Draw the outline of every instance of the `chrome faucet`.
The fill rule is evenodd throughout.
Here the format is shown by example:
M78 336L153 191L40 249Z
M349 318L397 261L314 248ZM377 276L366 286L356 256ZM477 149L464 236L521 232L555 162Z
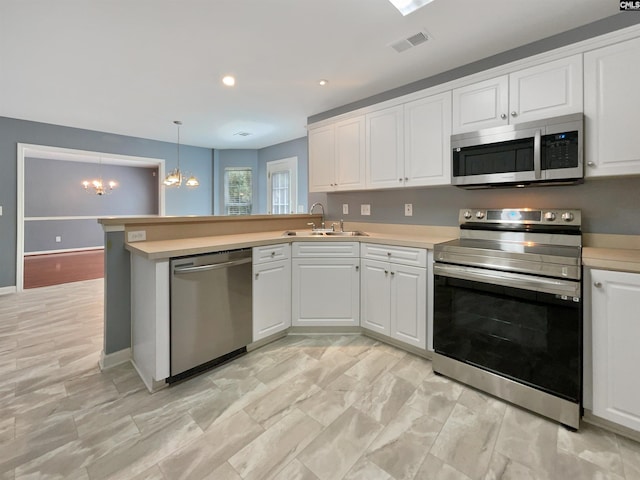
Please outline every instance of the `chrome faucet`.
M313 215L313 211L316 206L320 206L322 210L321 223L321 228L325 230L325 219L324 221L325 212L323 204L320 202L315 202L311 207L309 211L309 215Z

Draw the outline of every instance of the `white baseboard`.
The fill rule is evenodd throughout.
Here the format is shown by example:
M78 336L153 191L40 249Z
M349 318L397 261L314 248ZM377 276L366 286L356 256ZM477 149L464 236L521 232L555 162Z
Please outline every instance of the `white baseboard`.
M585 422L600 427L638 442L640 442L640 432L634 430L594 415L591 410L585 409L582 419Z
M16 286L10 286L6 287L0 287L0 295L5 295L15 293L17 292L17 290Z
M101 370L105 370L127 362L131 360L131 348L127 348L110 354L105 354L104 349L101 353L99 364Z

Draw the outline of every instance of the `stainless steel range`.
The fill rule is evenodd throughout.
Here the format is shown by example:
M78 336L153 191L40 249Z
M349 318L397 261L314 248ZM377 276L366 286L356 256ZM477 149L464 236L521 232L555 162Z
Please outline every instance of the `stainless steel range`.
M523 208L519 209L464 209L459 212L460 239L434 246L434 371L452 378L553 419L573 429L578 429L581 414L582 356L581 212L576 210L536 209Z

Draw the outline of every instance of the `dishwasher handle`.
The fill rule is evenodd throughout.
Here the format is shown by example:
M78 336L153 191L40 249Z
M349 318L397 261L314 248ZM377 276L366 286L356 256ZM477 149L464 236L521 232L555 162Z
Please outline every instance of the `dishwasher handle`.
M248 263L252 261L252 257L247 257L247 258L212 264L203 265L199 266L177 267L174 268L174 274L185 274L192 273L201 272L225 268Z

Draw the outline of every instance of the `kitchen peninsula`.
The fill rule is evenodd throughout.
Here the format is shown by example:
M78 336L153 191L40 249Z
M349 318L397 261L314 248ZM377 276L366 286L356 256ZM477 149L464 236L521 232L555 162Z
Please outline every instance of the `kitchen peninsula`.
M226 250L296 242L317 242L318 238L310 237L283 236L284 232L290 230L309 230L307 224L315 221L317 225L320 215L293 215L279 216L258 215L242 217L166 217L104 218L99 220L105 232L105 325L104 346L100 365L107 367L132 358L132 340L131 301L132 291L137 288L145 298L145 313L155 318L161 310L164 317L168 316L169 258L216 252ZM458 229L450 227L432 227L409 225L358 224L347 222L348 229L364 230L368 235L361 237L348 237L349 242L363 242L409 248L432 249L434 244L454 238ZM150 284L151 280L131 282L132 263L140 261L153 266L156 272L154 284ZM165 372L169 356L165 351L161 359L155 358L154 363ZM336 244L345 243L345 237L327 237L319 241ZM148 377L145 381L150 390L154 390L154 385ZM165 379L154 377L154 381Z

